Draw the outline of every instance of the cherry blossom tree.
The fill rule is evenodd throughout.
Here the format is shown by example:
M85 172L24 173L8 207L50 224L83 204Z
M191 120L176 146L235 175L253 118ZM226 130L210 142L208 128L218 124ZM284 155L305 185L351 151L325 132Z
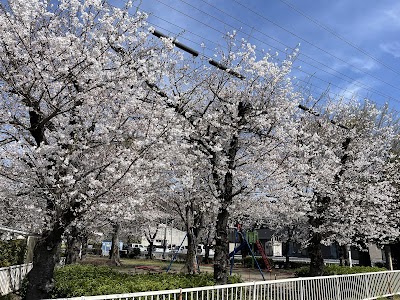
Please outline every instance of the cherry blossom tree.
M243 41L236 47L232 39L229 43L229 50L217 55L218 63L213 59L213 63L226 71L207 66L203 60L197 68L193 63L180 60L170 74L168 81L158 83L150 82L155 93L163 97L166 106L173 109L178 116L185 133L184 138L199 155L206 157L208 175L214 196L217 201L217 212L215 248L214 277L218 283L227 283L228 233L228 223L231 206L235 198L245 192L271 188L276 178L274 171L282 160L279 149L289 143L291 123L291 116L296 105L299 101L299 95L293 92L290 81L287 76L290 71L292 57L279 64L268 54L258 60L255 54L255 47Z
M196 274L198 269L197 247L203 234L207 222L213 223L216 215L215 207L217 207L217 202L212 192L207 170L208 166L204 156L197 152L193 152L193 148L183 140L178 144L170 142L164 150L164 157L169 163L166 170L161 168L158 170L165 176L160 176L160 181L156 183L159 190L158 200L154 204L161 211L171 214L171 216L177 218L185 225L188 248L187 248L185 269L188 274Z
M309 235L307 239L308 251L311 258L311 275L322 275L323 262L321 244L337 242L342 245L355 244L365 247L368 241L386 240L398 235L396 226L387 219L394 200L394 190L390 181L386 175L391 167L388 163L390 159L390 151L393 138L393 131L390 125L390 116L382 114L378 108L369 102L362 104L355 102L346 103L339 101L333 101L326 104L316 116L308 115L301 118L297 132L297 142L293 144L292 153L288 160L292 168L289 172L293 175L289 186L296 187L298 196L292 199L298 204L298 214L306 216ZM289 210L292 206L290 201L288 206L282 201L282 209L289 214Z
M95 203L122 184L130 181L130 172L137 161L152 146L157 145L159 136L163 135L168 125L169 112L157 108L157 103L148 100L149 89L145 80L155 81L162 76L164 63L159 60L166 57L163 49L149 43L144 25L145 15L138 13L133 16L128 15L129 6L120 10L100 1L59 1L55 3L43 0L24 1L16 0L0 4L0 91L2 99L0 106L0 176L14 183L8 188L3 186L2 192L16 201L11 205L31 209L41 216L35 221L41 228L41 237L36 246L33 269L29 274L28 299L48 298L53 285L52 278L61 238L66 228Z

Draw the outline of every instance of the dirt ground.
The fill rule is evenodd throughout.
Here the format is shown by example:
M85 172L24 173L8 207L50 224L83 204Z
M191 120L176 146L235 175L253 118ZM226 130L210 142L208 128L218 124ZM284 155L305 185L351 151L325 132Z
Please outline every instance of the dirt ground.
M111 266L116 270L132 274L143 273L155 273L166 272L166 271L170 264L170 260L165 260L133 259L121 259L122 266L118 267ZM232 271L232 274L240 275L243 281L262 281L263 278L258 269L243 268L241 265L235 265ZM293 270L275 269L270 272L263 270L264 280L274 280L278 279L291 278L295 277ZM83 263L98 265L109 265L109 261L107 257L91 256L87 256ZM184 271L184 264L180 262L173 262L170 268L170 272L180 272ZM200 272L206 272L213 273L213 264L204 265L206 264L200 264Z

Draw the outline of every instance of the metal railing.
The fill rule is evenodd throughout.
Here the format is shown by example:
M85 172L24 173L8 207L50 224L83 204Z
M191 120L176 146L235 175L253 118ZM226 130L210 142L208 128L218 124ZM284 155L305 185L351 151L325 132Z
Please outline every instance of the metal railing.
M384 271L382 272L369 273L301 278L242 283L236 284L160 291L144 292L98 296L86 296L71 298L61 298L65 300L106 300L111 299L128 300L351 300L374 299L400 294L400 271Z
M26 275L32 268L32 263L28 264L18 265L13 266L0 268L0 295L5 295L12 292L19 290L21 286L23 280Z

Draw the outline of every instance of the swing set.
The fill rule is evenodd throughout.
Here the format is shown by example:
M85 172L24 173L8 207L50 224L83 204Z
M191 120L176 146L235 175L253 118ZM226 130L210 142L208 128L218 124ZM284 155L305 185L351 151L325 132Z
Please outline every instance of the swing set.
M234 264L234 256L240 251L246 249L250 252L254 262L256 264L259 271L264 281L265 279L264 274L256 258L248 240L245 234L241 231L240 224L235 229L235 247L233 251L229 253L230 267L230 274L231 276ZM272 268L265 253L264 249L258 238L254 238L254 234L253 239L255 240L255 244L258 250L261 255L267 271L271 273ZM180 251L185 240L186 240L187 234L186 234L181 243L178 249L174 254L166 271L169 272L173 263L176 259ZM200 274L200 269L197 256L196 254L197 268ZM239 237L243 242L237 247Z
M232 272L234 264L234 257L239 251L247 249L250 252L254 262L256 265L264 281L265 279L264 274L256 258L248 240L246 237L245 233L242 232L239 224L235 230L235 247L233 251L229 253L230 263L230 275L232 275ZM256 239L256 235L253 235L252 238L254 241L257 248L261 255L267 271L271 273L272 269L261 243L258 239L258 236ZM237 248L236 246L239 237L242 241L242 242Z

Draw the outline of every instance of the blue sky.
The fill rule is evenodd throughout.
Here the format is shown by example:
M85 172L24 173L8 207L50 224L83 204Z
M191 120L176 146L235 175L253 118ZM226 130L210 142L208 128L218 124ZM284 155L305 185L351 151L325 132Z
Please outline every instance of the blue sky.
M341 95L348 98L354 95L360 98L368 98L379 104L387 102L394 108L400 108L400 28L400 0L338 0L334 1L286 0L165 0L143 0L140 9L150 14L149 21L156 29L168 35L177 36L179 41L201 52L201 43L205 44L205 54L211 56L214 48L225 45L222 36L224 32L236 30L240 37L244 37L258 48L280 53L279 58L285 59L285 48L293 48L300 43L300 53L292 75L296 76L299 84L308 86L316 97L329 87L332 96Z

